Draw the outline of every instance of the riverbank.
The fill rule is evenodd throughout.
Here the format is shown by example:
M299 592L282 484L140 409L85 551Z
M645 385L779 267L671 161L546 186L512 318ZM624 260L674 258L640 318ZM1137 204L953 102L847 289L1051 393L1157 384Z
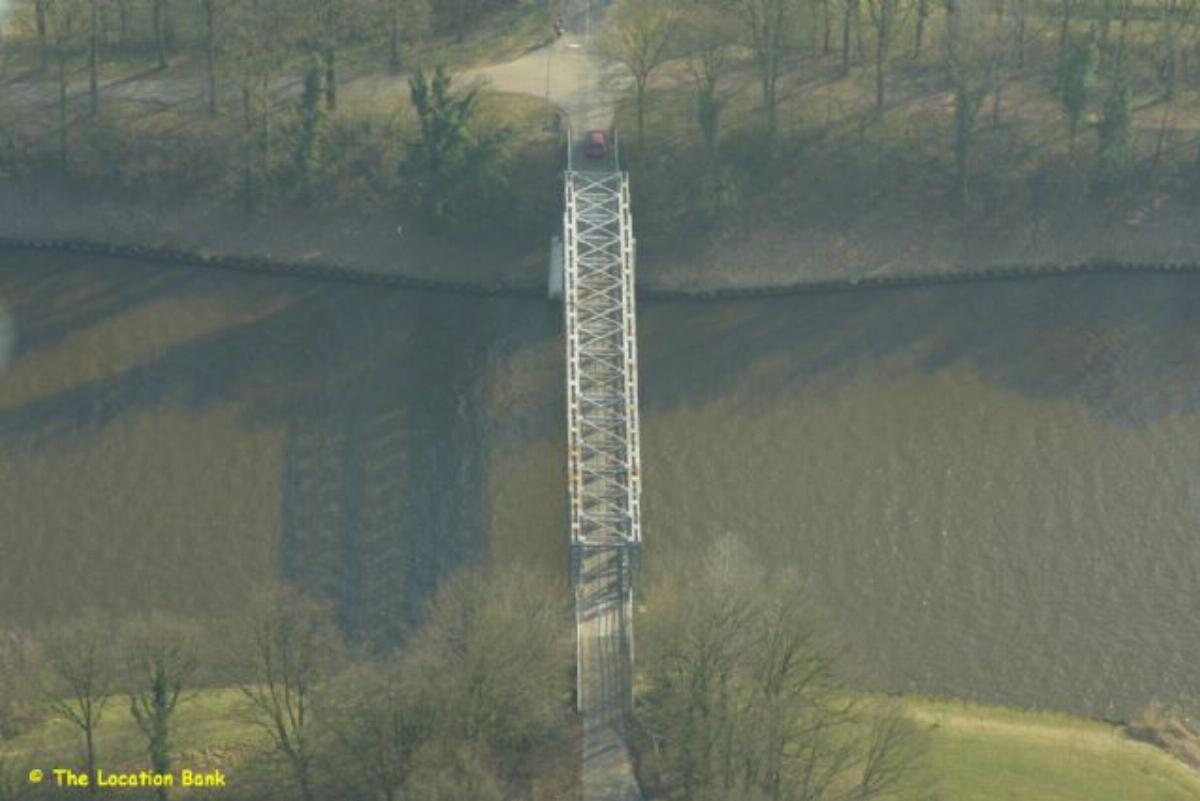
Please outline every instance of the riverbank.
M234 262L256 263L265 271L296 271L379 280L399 285L492 293L539 294L545 291L550 234L515 239L498 230L454 238L426 233L416 215L357 208L271 208L248 214L235 203L220 203L204 197L183 201L100 192L65 181L41 181L35 186L13 183L0 187L0 238L5 248L24 241L52 250L59 243L78 243L82 249L130 257L138 250L154 250L156 260L172 260L171 252L194 264L212 263L219 257ZM814 226L808 230L766 224L748 235L732 235L702 244L679 242L677 249L658 242L640 252L638 283L649 295L748 296L841 285L916 283L1068 271L1084 265L1105 269L1155 269L1200 264L1200 229L1194 225L1194 208L1176 201L1122 220L1081 212L1043 223L1037 231L970 230L953 222L921 229L902 220L849 220L838 226Z
M901 698L901 712L923 731L926 747L922 765L905 800L934 798L1004 801L1015 797L1046 801L1188 801L1200 795L1200 777L1160 749L1128 737L1119 726L1086 718L919 697ZM179 769L221 770L228 778L228 791L203 790L204 797L257 797L286 778L277 764L267 758L270 745L262 730L244 720L242 693L226 689L203 689L180 706L172 763ZM17 786L30 768L76 767L77 731L59 721L47 720L0 748L0 763L11 775L2 778ZM144 744L128 715L107 714L96 732L104 770L135 770L142 766ZM180 797L200 796L182 791Z

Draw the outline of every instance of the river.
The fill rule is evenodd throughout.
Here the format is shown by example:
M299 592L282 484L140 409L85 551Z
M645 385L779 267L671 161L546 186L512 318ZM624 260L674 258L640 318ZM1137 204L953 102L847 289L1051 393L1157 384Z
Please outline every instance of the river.
M1127 717L1152 698L1200 711L1200 548L1196 547L1200 498L1200 275L1090 275L915 288L821 292L766 300L646 302L639 315L647 571L667 570L673 550L706 548L718 537L735 536L768 563L795 570L797 589L825 610L873 687ZM235 615L254 587L275 574L298 580L333 600L351 636L400 636L442 574L481 554L565 570L563 351L558 310L541 301L467 297L74 257L0 254L0 292L13 345L0 383L0 619L32 624L92 605L120 614L156 605L203 616Z

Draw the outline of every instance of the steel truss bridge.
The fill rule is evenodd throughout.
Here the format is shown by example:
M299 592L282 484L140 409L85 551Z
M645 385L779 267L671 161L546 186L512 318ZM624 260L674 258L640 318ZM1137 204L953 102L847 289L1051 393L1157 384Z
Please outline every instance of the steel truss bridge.
M619 170L615 140L611 162L576 170L569 152L564 182L563 288L567 369L569 526L571 571L575 589L577 660L577 701L584 728L583 801L640 801L625 742L626 722L631 711L633 650L632 605L640 561L640 480L634 250L627 175Z

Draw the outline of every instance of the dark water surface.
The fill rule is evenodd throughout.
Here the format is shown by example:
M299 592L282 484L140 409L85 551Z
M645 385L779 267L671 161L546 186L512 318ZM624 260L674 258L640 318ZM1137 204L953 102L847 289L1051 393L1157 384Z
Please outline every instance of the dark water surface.
M792 566L851 641L868 676L883 687L1121 716L1153 698L1200 708L1200 407L1200 277L1098 276L819 294L753 301L643 304L639 323L648 570L664 570L675 548L704 548L720 535L737 536L771 563ZM33 623L92 602L119 612L159 604L202 615L234 612L256 584L277 573L303 581L333 600L348 631L395 634L413 620L440 575L479 553L563 567L563 352L557 309L536 301L467 298L63 257L0 255L0 294L9 311L16 344L0 388L0 617Z

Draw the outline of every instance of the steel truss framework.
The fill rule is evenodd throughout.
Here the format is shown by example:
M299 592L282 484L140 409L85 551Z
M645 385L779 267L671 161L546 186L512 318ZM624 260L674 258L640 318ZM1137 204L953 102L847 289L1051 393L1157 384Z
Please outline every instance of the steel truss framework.
M568 378L570 529L574 572L577 576L579 555L589 547L628 547L627 563L635 567L641 539L640 516L640 478L636 336L634 289L634 249L627 174L619 172L569 172L565 174L564 281Z

